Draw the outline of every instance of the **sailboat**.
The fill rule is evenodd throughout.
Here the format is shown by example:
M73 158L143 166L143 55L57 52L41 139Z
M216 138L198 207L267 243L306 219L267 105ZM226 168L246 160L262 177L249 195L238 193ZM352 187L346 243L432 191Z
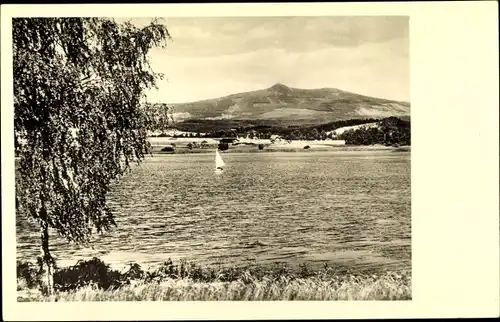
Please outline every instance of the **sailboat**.
M215 171L218 175L219 174L223 172L223 168L225 165L225 164L218 151L218 149L216 149L215 166Z

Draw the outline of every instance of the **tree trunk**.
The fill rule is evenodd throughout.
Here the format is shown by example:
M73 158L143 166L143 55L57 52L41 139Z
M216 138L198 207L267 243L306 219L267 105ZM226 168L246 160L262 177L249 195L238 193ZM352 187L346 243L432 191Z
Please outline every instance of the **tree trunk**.
M48 226L45 222L41 226L41 244L42 260L45 267L46 273L46 278L44 282L44 286L47 293L50 295L53 293L53 274L54 260L50 253L49 248L49 239Z

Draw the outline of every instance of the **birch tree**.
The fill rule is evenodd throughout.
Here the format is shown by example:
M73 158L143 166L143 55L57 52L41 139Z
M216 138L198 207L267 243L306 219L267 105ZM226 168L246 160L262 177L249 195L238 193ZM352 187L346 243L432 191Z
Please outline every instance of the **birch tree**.
M152 47L165 47L170 36L166 27L156 21L142 28L127 23L119 24L112 19L92 18L14 18L13 24L14 117L16 146L20 157L16 181L16 211L18 216L26 216L39 224L42 258L47 274L47 287L50 292L53 286L52 277L55 262L49 248L49 229L53 230L71 242L88 244L93 233L106 231L116 224L112 213L106 203L106 195L112 183L130 169L131 164L141 162L149 148L146 131L148 122L143 106L145 90L156 86L156 80L162 76L154 72L149 65L148 53Z

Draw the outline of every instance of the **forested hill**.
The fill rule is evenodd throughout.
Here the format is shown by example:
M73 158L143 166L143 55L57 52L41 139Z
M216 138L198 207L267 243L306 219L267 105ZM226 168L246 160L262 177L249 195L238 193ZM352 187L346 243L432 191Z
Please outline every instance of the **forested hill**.
M293 88L279 83L268 88L225 96L220 98L204 100L196 102L176 104L168 104L172 109L172 115L179 127L186 131L189 126L197 127L188 130L195 132L204 132L217 129L251 125L258 126L308 126L343 120L373 118L380 119L392 116L405 117L410 115L410 103L366 96L334 88L306 89Z

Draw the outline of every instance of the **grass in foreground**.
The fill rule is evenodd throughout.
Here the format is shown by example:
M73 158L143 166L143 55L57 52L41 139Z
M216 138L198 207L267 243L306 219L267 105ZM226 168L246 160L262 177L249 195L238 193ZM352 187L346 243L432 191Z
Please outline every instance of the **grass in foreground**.
M411 277L408 272L396 273L388 272L381 275L354 275L338 274L331 268L325 265L324 269L313 271L304 266L293 272L285 266L276 265L272 267L225 267L204 267L183 263L175 266L170 260L154 270L144 271L137 264L133 264L127 272L121 273L113 270L95 258L86 262L79 262L75 266L58 270L54 276L56 293L50 296L45 295L40 289L36 277L29 281L26 264L20 274L18 262L18 301L152 301L231 300L411 300Z

